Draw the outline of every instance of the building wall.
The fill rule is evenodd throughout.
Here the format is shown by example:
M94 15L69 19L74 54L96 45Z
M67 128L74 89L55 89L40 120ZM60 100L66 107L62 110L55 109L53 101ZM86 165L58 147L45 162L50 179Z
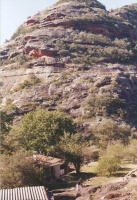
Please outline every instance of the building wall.
M53 167L54 169L55 174L55 178L60 178L60 165L57 165Z

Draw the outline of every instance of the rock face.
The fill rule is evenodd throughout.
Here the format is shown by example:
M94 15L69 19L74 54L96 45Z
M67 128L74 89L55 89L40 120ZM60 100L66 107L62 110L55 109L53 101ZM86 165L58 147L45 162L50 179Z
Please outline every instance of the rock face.
M106 10L104 6L95 0L83 1L61 0L51 8L38 13L34 16L28 18L12 37L10 41L5 43L0 50L1 65L0 70L1 78L0 82L1 86L1 108L13 113L18 116L36 108L38 106L51 110L58 109L70 113L75 119L87 118L89 124L91 120L91 109L88 104L92 96L96 98L99 94L100 99L104 95L108 93L114 97L117 96L126 102L126 108L122 108L124 113L128 113L126 117L122 119L136 127L137 79L137 71L136 67L137 59L137 31L136 27L137 19L137 4L133 4L110 12ZM26 82L31 81L31 74L41 81L27 85ZM97 119L103 116L100 109L93 115ZM133 116L131 117L131 111Z

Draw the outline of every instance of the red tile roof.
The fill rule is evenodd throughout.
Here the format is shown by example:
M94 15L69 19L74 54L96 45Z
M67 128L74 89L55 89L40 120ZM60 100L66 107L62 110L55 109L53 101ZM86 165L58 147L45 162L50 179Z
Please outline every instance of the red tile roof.
M36 159L37 163L45 166L54 166L60 164L60 165L64 163L62 160L63 159L55 158L50 156L46 156L38 154L37 156L36 154Z

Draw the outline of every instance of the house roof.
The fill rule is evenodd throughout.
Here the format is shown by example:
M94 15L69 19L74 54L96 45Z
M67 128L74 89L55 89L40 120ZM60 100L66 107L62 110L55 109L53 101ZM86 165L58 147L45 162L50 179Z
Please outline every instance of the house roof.
M62 160L63 159L55 158L50 156L46 156L38 154L39 155L35 155L35 159L38 164L45 166L53 166L60 165L64 163Z
M32 187L25 187L10 189L1 189L0 192L0 200L49 200L47 194L46 190L45 190L44 186L34 186Z

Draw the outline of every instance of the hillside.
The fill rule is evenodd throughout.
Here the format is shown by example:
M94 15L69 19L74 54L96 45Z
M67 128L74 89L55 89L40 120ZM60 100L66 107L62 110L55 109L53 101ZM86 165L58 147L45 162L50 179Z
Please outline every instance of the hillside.
M12 181L19 171L12 170L12 163L9 159L16 158L16 153L20 152L13 167L18 170L19 157L21 158L23 166L25 166L23 158L22 148L28 151L33 150L48 154L50 153L54 156L62 156L59 152L63 151L63 159L74 164L78 155L79 173L81 165L84 165L89 171L82 172L87 183L91 182L90 186L82 189L82 196L76 199L105 199L126 200L132 197L137 197L136 189L137 177L136 169L128 169L127 165L131 163L135 165L137 158L136 154L137 136L137 4L133 4L124 6L115 10L107 11L104 5L95 0L58 0L54 6L37 13L33 16L29 16L23 24L18 28L9 41L6 41L0 49L0 61L1 111L7 111L1 114L2 134L2 150L5 157L5 167L1 168L4 177L6 177L7 183L10 179L6 174L9 168L9 177L13 171ZM103 161L101 166L94 175L88 164L93 164L93 159L98 159L98 165ZM74 185L79 177L70 174L66 179L71 177ZM134 176L126 176L126 169L135 172ZM112 162L112 170L105 171L107 167ZM99 181L103 179L100 175L106 176L102 185ZM14 116L14 126L11 126L12 115ZM58 192L55 199L61 199L60 195ZM19 123L25 114L24 122L20 124ZM56 110L64 112L47 112ZM123 163L126 165L125 169L121 167ZM17 183L23 176L19 172L20 176ZM75 187L73 191L69 190L71 194L75 192ZM72 163L68 158L72 156ZM92 183L98 181L97 186ZM28 112L36 110L33 114ZM10 187L15 186L11 182ZM104 184L106 178L108 183ZM111 178L118 181L111 181ZM35 110L38 107L43 108ZM11 116L4 113L12 114ZM72 116L71 120L68 115ZM34 170L30 169L29 173ZM124 180L125 177L129 179ZM31 115L25 115L27 113Z
M136 76L137 70L136 66L137 62L137 4L134 4L110 11L107 11L104 5L95 0L80 0L76 1L66 0L60 0L52 7L42 11L33 16L27 18L26 22L19 27L10 40L6 42L0 49L1 67L0 66L1 80L1 107L10 113L14 113L18 120L23 115L39 106L45 109L52 110L62 110L72 115L77 122L82 122L85 126L93 121L97 122L105 118L111 118L128 123L132 126L136 126L137 118L136 109L137 111L137 78Z

